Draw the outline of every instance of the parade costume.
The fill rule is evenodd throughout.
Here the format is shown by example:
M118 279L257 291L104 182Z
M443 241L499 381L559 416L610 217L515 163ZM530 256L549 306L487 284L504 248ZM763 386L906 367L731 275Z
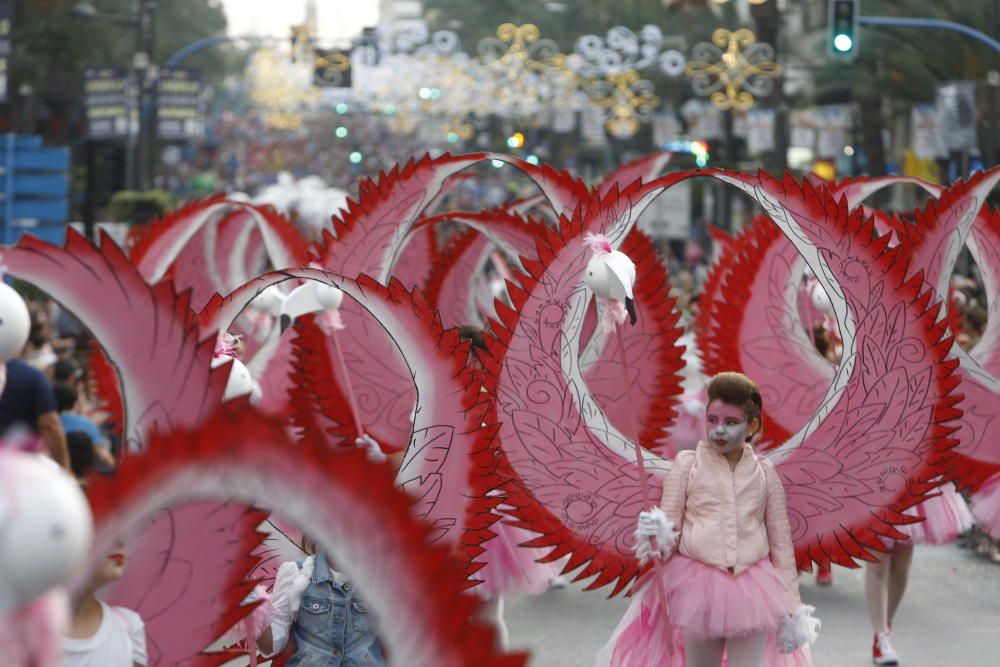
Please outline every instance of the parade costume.
M389 654L413 656L417 664L466 666L519 664L516 658L501 658L492 650L492 634L467 620L476 610L476 597L458 592L475 577L473 563L494 533L496 505L552 559L567 558L567 570L623 593L649 570L634 555L633 517L650 508L641 503L644 492L657 494L674 463L650 452L666 428L677 420L681 351L670 336L678 321L666 299L654 297L667 288L647 238L634 227L643 210L663 190L692 176L712 177L747 192L788 236L829 295L851 365L827 382L822 409L806 415L808 428L791 427L770 461L784 486L797 566L806 569L814 562L850 565L901 537L902 514L933 493L948 469L953 430L964 404L931 292L907 270L903 252L876 238L863 215L819 186L718 170L678 173L592 192L578 179L510 157L483 154L421 158L363 184L356 200L334 219L335 230L309 250L317 265L287 253L288 265L271 257L271 272L255 277L237 260L225 274L251 278L194 308L163 276L203 220L183 220L178 234L163 237L171 252L149 254L154 271L137 271L134 263L105 236L97 248L69 230L65 249L24 236L16 246L0 249L0 259L12 274L36 284L90 327L113 372L118 372L124 409L123 433L133 453L114 479L95 484L98 540L106 542L126 529L143 525L141 572L147 577L120 583L120 596L171 604L147 629L169 653L163 660L191 660L222 633L253 612L242 605L251 583L245 577L258 571L268 581L285 559L268 554L255 530L266 518L250 504L283 508L345 567L378 617L394 619L379 632ZM486 378L466 366L469 348L447 329L419 291L392 279L422 213L465 167L498 159L525 171L544 193L559 224L542 229L524 254L509 286L510 307L500 304L483 359ZM211 369L213 345L256 297L278 282L311 280L343 290L346 364L338 366L310 319L289 323L281 344L288 340L292 388L286 415L303 430L294 457L285 422L266 419L237 399L220 411L229 375L225 368ZM613 250L622 249L636 262L636 324L602 332L583 278L589 258L584 233L605 233ZM406 451L394 483L387 472L353 450L358 434L347 400L343 373L348 372L364 399L360 421L387 447ZM647 585L649 603L676 604L676 623L694 628L697 609L677 586L676 576L693 576L710 589L719 581L676 555L660 567L667 598L656 598ZM716 629L771 627L770 613L783 604L780 593L750 618L727 618ZM786 579L751 562L739 576L774 593ZM988 184L980 177L972 198L965 183L943 198L941 209L979 196ZM181 564L196 566L191 579L203 585L175 586ZM971 452L984 462L998 451L988 438ZM663 623L649 615L649 641L659 646ZM871 476L901 461L906 465L890 480ZM634 462L637 443L651 479L642 479ZM215 561L201 559L210 537ZM643 386L634 402L623 389ZM260 242L275 240L265 225ZM457 576L448 559L466 569Z
M783 489L771 463L757 457L750 445L743 445L743 455L732 474L724 457L702 441L695 450L678 453L671 473L665 478L661 506L670 524L681 527L677 547L661 571L667 590L670 618L675 627L675 646L681 646L684 640L740 639L759 632L768 634L766 665L812 665L807 646L787 656L778 652L776 635L784 618L800 606L797 577ZM637 667L651 664L686 665L680 652L671 656L657 627L650 621L665 613L649 581L635 597L627 613L596 660L599 667ZM732 478L731 488L726 480Z

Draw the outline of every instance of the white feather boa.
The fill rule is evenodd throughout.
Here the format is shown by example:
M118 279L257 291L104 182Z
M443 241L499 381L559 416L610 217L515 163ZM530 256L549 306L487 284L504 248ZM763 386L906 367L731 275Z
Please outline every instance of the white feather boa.
M801 605L792 613L784 616L780 625L777 636L780 649L782 653L788 654L792 653L804 644L811 644L816 641L821 623L820 619L813 617L814 607L806 605Z

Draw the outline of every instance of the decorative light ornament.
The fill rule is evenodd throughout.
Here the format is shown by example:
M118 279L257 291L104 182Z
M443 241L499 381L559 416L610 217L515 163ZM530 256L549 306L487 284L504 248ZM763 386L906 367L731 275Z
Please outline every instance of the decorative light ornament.
M782 67L774 61L775 51L770 45L756 42L756 38L750 30L740 29L734 32L719 28L712 34L712 43L701 42L692 49L692 59L686 65L685 72L691 78L695 93L702 96L709 96L712 103L720 110L748 110L753 106L755 98L769 95L773 88L773 80L781 75Z
M610 134L617 138L627 138L635 135L639 130L641 121L648 120L660 101L651 82L641 78L638 72L634 70L607 74L604 81L594 83L592 87L591 102L607 110L608 117L604 126Z
M537 122L537 118L544 108L552 105L579 87L579 81L567 64L567 56L559 51L558 46L552 39L542 38L539 28L533 24L516 25L512 23L505 23L498 27L495 38L487 38L480 41L478 45L482 67L489 76L492 83L492 94L489 98L495 114Z
M573 52L568 59L569 67L580 76L589 79L601 78L610 73L622 72L632 69L640 71L658 65L661 72L674 78L683 74L686 59L682 51L686 49L686 39L678 35L665 38L660 28L654 25L646 25L637 34L625 26L617 26L610 29L605 38L594 35L585 35L577 39ZM669 44L673 48L667 49L663 48Z

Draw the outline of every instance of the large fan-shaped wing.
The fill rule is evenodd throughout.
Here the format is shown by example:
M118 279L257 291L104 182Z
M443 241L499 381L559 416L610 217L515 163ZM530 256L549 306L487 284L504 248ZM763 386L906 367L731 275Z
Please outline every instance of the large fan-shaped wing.
M399 484L418 498L419 514L436 528L435 538L454 544L460 542L459 558L471 562L490 522L487 512L492 502L483 497L489 489L479 470L490 466L486 446L487 435L482 427L487 404L480 374L467 365L470 343L460 341L457 330L446 330L419 292L409 292L396 280L386 287L363 275L356 281L314 269L290 270L265 274L234 293L213 303L213 322L231 321L253 296L269 286L288 279L314 279L338 287L366 313L368 322L391 340L394 354L404 360L404 375L416 402L401 407L412 420L412 435L399 474ZM297 367L297 392L329 421L343 419L343 406L329 403L331 397L322 390L331 383L330 365L319 368ZM321 442L351 443L356 436L349 419L340 426L325 428L321 421L309 427L327 431ZM327 358L320 349L298 358L310 362ZM357 364L349 369L365 382L370 370ZM363 383L353 385L361 403L370 387ZM348 367L358 362L346 344L343 351ZM299 339L298 345L311 345L308 339Z
M959 410L955 410L956 364L946 359L952 341L945 336L946 322L938 321L930 292L921 290L922 274L908 278L906 259L897 249L888 249L888 236L875 237L873 224L859 212L848 216L846 201L836 202L827 191L796 183L790 176L780 181L761 173L758 177L716 171L717 177L735 185L754 198L798 249L831 298L844 340L844 361L814 417L774 454L785 485L798 561L803 568L813 561L851 565L853 558L871 559L867 551L884 549L878 536L900 537L893 525L908 521L899 513L926 498L934 478L946 470Z
M847 178L830 187L831 195L836 199L846 197L851 204L852 208L877 192L893 185L902 184L913 184L934 197L938 197L943 189L942 186L915 177L905 176L883 176L881 177L863 177Z
M501 656L494 653L492 631L469 619L475 613L476 597L463 594L463 574L449 565L446 550L429 545L429 528L412 518L411 499L394 488L389 464L373 465L357 450L333 457L320 444L293 447L281 424L241 407L232 405L205 421L197 431L154 436L150 452L127 460L113 479L97 479L90 490L96 527L95 554L103 554L116 539L165 509L171 509L174 533L192 539L204 530L172 510L192 500L241 503L278 508L283 516L309 534L358 587L379 623L378 632L389 653L422 665L515 667L524 664L524 656ZM156 600L162 616L173 624L168 633L151 637L152 643L171 653L159 665L219 665L229 656L201 654L216 637L251 610L238 606L253 582L224 586L252 570L255 559L249 557L219 569L212 580L205 577L217 556L204 550L194 556L208 565L191 570L199 575L170 599ZM170 568L183 568L183 553L172 543L161 559ZM189 605L211 591L219 596L224 615L213 605Z
M142 446L146 434L157 428L168 429L196 424L221 398L227 375L224 368L214 373L210 367L215 339L199 342L196 322L185 295L177 296L168 282L150 286L124 254L106 235L102 235L99 247L95 247L76 232L69 229L65 246L61 248L25 235L16 246L0 248L0 260L10 274L36 285L87 326L118 374L126 421L124 433L132 447Z
M716 274L725 273L724 283L712 300L702 304L709 321L702 348L705 373L711 376L724 371L740 371L755 379L760 387L764 401L764 437L775 445L786 441L814 414L834 376L834 367L816 351L807 329L799 319L798 299L804 263L795 247L770 219L762 216L755 219L747 231L736 238L715 269Z
M498 247L514 260L521 256L534 256L535 239L544 232L544 224L502 208L478 212L459 212L441 215L421 221L421 225L431 225L447 220L455 222L473 231L458 234L449 240L435 264L429 280L426 296L429 303L440 311L443 323L447 326L459 326L472 320L475 313L475 295L471 286L494 250Z
M167 272L194 237L206 225L225 215L242 210L258 228L272 265L277 268L302 265L307 260L307 245L290 222L271 208L255 206L246 203L213 198L196 207L185 207L179 215L171 216L156 224L142 242L134 247L131 256L143 276L151 283L159 281ZM214 255L214 242L210 254ZM208 238L216 238L213 232Z
M668 164L673 154L665 151L660 151L636 159L621 165L605 177L597 187L598 194L603 197L610 193L612 189L616 188L620 190L639 180L649 182L658 176Z
M252 555L265 536L256 529L266 517L264 513L250 510L243 503L221 503L217 501L200 501L165 507L137 524L125 540L128 557L125 576L102 594L109 603L136 611L145 622L149 665L211 664L217 661L204 657L195 657L230 623L241 613L238 606L252 584L245 579L257 560Z
M979 342L971 352L972 357L989 373L995 377L1000 377L1000 213L991 207L983 209L968 241L970 250L979 268L984 283L988 312L986 327Z

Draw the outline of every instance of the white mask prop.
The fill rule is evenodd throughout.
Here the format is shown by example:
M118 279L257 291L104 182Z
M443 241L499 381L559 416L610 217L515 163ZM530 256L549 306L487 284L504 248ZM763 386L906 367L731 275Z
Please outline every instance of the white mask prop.
M634 302L633 287L636 280L636 266L626 254L613 249L607 237L598 235L586 234L584 241L595 253L586 266L585 281L598 299L623 303L628 314L631 324L635 324L637 320Z
M0 615L13 612L55 587L65 583L82 564L90 549L93 527L89 506L76 481L52 462L38 455L0 449Z
M4 283L0 282L0 363L19 356L27 341L30 328L30 316L26 305L20 295L12 288Z
M224 392L223 400L227 401L240 396L251 394L254 390L254 383L251 374L243 363L234 357L226 355L222 355L214 358L210 364L213 369L228 363L231 364L228 378Z
M335 287L314 281L309 281L296 288L287 296L282 304L280 312L280 324L282 333L299 317L306 314L323 311L337 311L343 302L343 292Z
M280 316L282 306L286 297L282 291L275 285L271 285L260 292L253 300L250 305L256 310L267 314L276 318Z
M706 433L707 443L722 454L727 454L737 450L745 443L750 425L746 416L741 408L723 402L718 399L710 403L707 409L706 420Z
M814 307L819 311L830 316L834 315L833 305L822 285L817 282L813 286L810 294Z

